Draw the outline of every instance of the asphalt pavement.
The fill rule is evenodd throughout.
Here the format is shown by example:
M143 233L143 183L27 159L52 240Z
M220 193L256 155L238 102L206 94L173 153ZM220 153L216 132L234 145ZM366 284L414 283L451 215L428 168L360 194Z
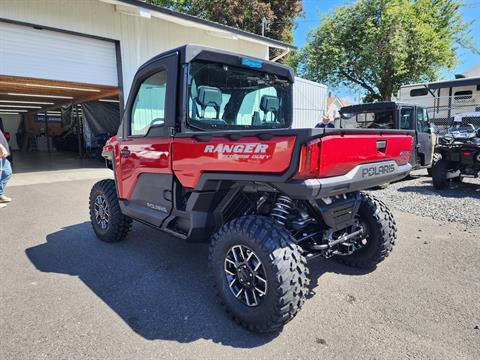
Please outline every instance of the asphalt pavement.
M217 305L208 280L207 245L187 243L137 223L125 242L114 244L102 243L96 239L88 219L88 193L95 180L89 179L13 186L8 193L15 201L0 210L0 359L7 359L234 359L238 358L277 359L480 359L480 227L467 230L463 223L445 223L395 210L399 231L398 243L390 257L373 272L361 272L325 259L311 261L312 294L297 317L278 334L260 335L250 333L233 323Z

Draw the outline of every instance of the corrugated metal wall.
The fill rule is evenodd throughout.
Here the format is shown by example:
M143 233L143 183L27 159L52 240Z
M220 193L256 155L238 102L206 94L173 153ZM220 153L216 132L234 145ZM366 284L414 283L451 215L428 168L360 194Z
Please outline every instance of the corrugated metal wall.
M293 89L294 94L293 99L294 110L293 113L293 121L292 128L312 128L321 121L321 116L327 112L327 99L328 93L327 86L308 80L296 77Z

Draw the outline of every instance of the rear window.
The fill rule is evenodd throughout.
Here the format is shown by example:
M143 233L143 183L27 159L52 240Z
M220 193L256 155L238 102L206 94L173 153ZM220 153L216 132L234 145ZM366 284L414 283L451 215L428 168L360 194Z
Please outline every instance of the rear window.
M394 120L393 111L381 111L377 112L369 112L353 113L341 112L341 122L340 124L341 128L359 128L382 129L391 129L395 128Z
M195 61L190 64L189 73L188 98L188 122L190 126L200 129L216 129L220 130L262 128L288 128L291 124L292 84L289 80L276 75L250 69L225 64L201 61Z

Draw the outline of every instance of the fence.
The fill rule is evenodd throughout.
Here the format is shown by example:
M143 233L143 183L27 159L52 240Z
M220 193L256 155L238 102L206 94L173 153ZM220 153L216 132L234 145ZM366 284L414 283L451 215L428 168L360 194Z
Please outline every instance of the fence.
M448 127L452 122L455 115L463 113L469 113L478 112L478 114L473 114L470 116L462 117L463 123L468 124L468 123L473 124L476 128L480 128L480 94L470 95L438 97L433 99L427 104L422 104L426 109L429 115L430 120L438 127L442 130Z

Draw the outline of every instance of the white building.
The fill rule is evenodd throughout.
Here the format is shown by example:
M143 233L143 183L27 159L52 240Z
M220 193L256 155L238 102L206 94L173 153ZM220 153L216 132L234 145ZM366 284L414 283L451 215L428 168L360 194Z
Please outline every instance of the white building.
M8 131L12 134L12 147L17 148L14 134L22 118L29 124L28 131L37 137L43 131L50 135L60 133L63 129L55 123L45 126L36 114L48 112L47 117L59 116L58 107L71 103L80 104L99 99L120 103L120 110L128 95L133 78L139 66L159 53L188 43L198 44L265 59L269 59L269 50L273 48L280 49L283 56L296 47L286 43L195 17L183 14L135 0L0 0L0 114ZM315 117L317 122L318 114L310 115L312 111L322 111L325 107L321 96L324 86L299 79L296 88L315 97L315 106L306 105L302 95L294 97L303 104L296 106L296 113L303 125L305 118Z
M329 93L327 99L327 114L329 117L331 121L338 121L340 117L340 110L342 107L350 105L348 101L345 99L343 99Z
M294 107L293 118L294 120L292 126L294 128L312 128L320 122L321 122L322 116L327 112L327 97L328 91L327 86L319 83L296 77L293 89L294 94L293 101Z

